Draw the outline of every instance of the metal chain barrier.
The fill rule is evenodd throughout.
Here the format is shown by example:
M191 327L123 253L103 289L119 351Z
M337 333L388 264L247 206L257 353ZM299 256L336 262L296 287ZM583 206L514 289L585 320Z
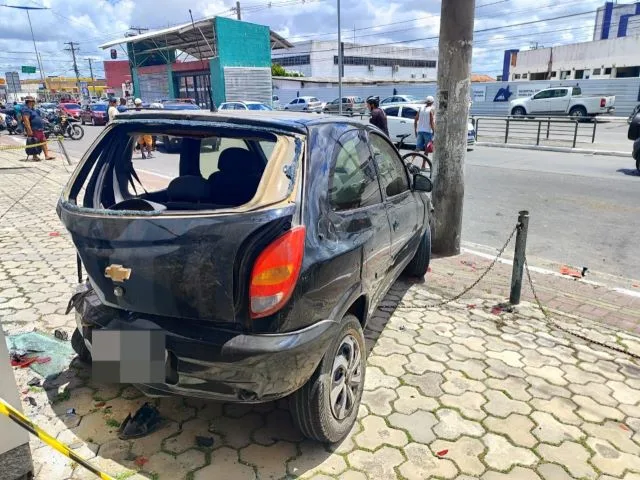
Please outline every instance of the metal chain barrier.
M574 330L561 325L553 319L547 310L543 306L536 292L531 276L529 266L525 255L524 263L528 281L535 301L539 309L543 315L548 326L595 345L624 354L635 359L640 359L640 355L620 347L595 340Z
M494 267L498 261L502 256L516 233L520 227L519 222L513 229L505 243L490 264L476 280L466 288L452 298L446 299L438 303L423 305L415 305L411 306L399 304L395 309L403 309L408 310L422 308L435 308L443 306L458 300L478 285L489 273Z

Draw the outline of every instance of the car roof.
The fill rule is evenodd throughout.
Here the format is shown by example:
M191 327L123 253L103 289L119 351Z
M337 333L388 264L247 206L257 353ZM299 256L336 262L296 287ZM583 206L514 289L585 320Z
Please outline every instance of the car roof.
M307 133L307 129L317 125L336 123L362 125L367 123L355 117L338 117L331 115L284 111L264 111L228 110L213 112L206 110L174 110L170 111L162 110L129 110L118 115L114 123L126 123L138 120L175 120L220 122L241 125L261 127L271 127L294 132Z
M418 109L426 105L426 103L420 103L398 102L393 102L395 103L386 104L380 107L381 108L383 109L391 107L405 107L416 108Z

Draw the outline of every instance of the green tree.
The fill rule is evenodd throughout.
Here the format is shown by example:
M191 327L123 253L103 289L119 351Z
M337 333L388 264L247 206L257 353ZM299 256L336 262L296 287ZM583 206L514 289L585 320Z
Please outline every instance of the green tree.
M287 74L284 68L280 65L276 63L272 65L271 69L272 73L272 76L287 76Z

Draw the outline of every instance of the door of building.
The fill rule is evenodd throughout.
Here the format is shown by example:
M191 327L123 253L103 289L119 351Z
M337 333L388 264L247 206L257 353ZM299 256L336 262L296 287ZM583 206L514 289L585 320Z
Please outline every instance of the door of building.
M174 84L176 88L176 93L179 98L189 98L194 99L197 105L204 109L210 109L212 96L210 76L209 72L198 71L200 72L180 72L174 73Z

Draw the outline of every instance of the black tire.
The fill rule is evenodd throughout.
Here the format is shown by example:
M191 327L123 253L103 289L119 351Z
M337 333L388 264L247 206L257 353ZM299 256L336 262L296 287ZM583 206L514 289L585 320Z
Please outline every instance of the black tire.
M517 106L513 108L511 112L511 115L515 117L522 117L526 116L526 110L523 108L525 107Z
M431 224L429 230L425 231L421 239L420 244L413 258L406 267L404 271L405 274L412 277L423 277L427 273L430 262L431 254Z
M73 334L71 339L71 343L72 347L77 354L80 361L84 363L91 364L92 360L91 353L86 346L84 342L84 339L80 331L76 328Z
M92 126L96 126L97 125L96 122L95 117L92 117L92 121L91 122Z
M303 387L289 397L290 409L293 421L304 435L309 438L324 443L336 443L343 439L351 430L356 420L364 386L366 363L366 350L363 332L359 320L351 314L347 314L343 319L339 330L315 372ZM354 352L355 348L350 350L345 341L352 345L357 344L360 353L358 359L353 362L354 367L360 370L359 379L356 393L349 389L349 379L354 377L347 375L340 378L338 370L342 362L338 358L344 359L348 357L349 351ZM337 398L346 398L345 403L348 407L344 417L340 419L335 413L331 398L331 387L334 382L344 383L345 388L341 390ZM348 382L343 382L346 377Z
M84 127L85 123L84 117L81 117L81 125L83 125Z
M69 137L73 140L79 140L83 138L84 134L84 130L80 125L74 124L69 126Z
M585 107L581 106L573 106L569 112L570 117L579 121L584 120L587 118L587 111Z

